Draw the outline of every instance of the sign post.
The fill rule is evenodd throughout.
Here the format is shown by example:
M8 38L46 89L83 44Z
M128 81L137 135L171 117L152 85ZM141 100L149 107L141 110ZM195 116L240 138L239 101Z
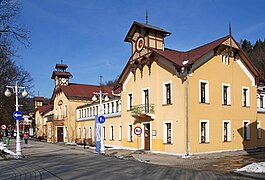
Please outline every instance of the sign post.
M139 158L139 152L140 154L139 149L139 138L142 132L142 128L140 126L136 126L134 129L134 134L137 135L137 144L138 156L138 160Z

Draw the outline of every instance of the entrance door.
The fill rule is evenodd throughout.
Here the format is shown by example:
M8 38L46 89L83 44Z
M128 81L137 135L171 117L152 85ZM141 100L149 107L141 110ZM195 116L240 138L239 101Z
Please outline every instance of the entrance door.
M145 124L144 127L144 141L145 139L144 143L145 141L144 145L144 149L146 150L150 150L150 124Z
M63 127L57 127L57 142L63 142L63 135L64 137L63 132Z

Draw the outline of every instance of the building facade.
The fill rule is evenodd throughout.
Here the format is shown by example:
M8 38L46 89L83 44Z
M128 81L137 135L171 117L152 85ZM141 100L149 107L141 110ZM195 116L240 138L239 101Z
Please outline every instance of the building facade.
M105 144L109 146L116 146L129 149L141 149L154 152L184 155L199 153L204 153L263 147L265 146L265 137L264 130L265 126L264 89L264 81L260 74L242 50L231 34L188 51L181 51L165 48L165 40L171 33L161 28L137 22L133 22L124 40L131 44L131 54L128 61L119 78L115 88L69 83L70 73L66 71L67 65L57 64L52 76L55 81L55 88L52 96L53 112L47 115L47 133L49 142L75 142L81 145L85 139L88 144L94 144L95 119L99 114L99 101L93 101L92 97L100 91L104 92L102 114L106 117L106 121L103 125L103 133ZM135 127L142 127L142 134L138 136L134 133Z

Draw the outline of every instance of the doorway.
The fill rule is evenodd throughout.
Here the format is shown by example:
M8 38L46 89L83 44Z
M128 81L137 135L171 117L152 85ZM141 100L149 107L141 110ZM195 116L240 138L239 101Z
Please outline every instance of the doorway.
M57 142L63 142L63 138L64 136L63 131L63 127L57 127Z
M150 123L146 124L144 124L144 150L150 150Z

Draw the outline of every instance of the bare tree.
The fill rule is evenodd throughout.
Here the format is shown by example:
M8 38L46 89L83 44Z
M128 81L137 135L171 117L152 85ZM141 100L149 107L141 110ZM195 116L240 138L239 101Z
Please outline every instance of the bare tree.
M17 1L11 0L0 0L0 113L0 124L4 123L8 125L14 122L12 115L15 108L14 106L15 102L15 98L16 97L12 96L8 98L3 95L7 85L14 85L17 80L19 86L26 86L30 90L33 80L28 72L22 67L17 65L12 59L15 55L15 44L22 44L26 46L30 46L29 39L29 32L24 28L21 25L17 24L16 19L19 14L21 10L20 5ZM24 108L28 104L23 104Z

